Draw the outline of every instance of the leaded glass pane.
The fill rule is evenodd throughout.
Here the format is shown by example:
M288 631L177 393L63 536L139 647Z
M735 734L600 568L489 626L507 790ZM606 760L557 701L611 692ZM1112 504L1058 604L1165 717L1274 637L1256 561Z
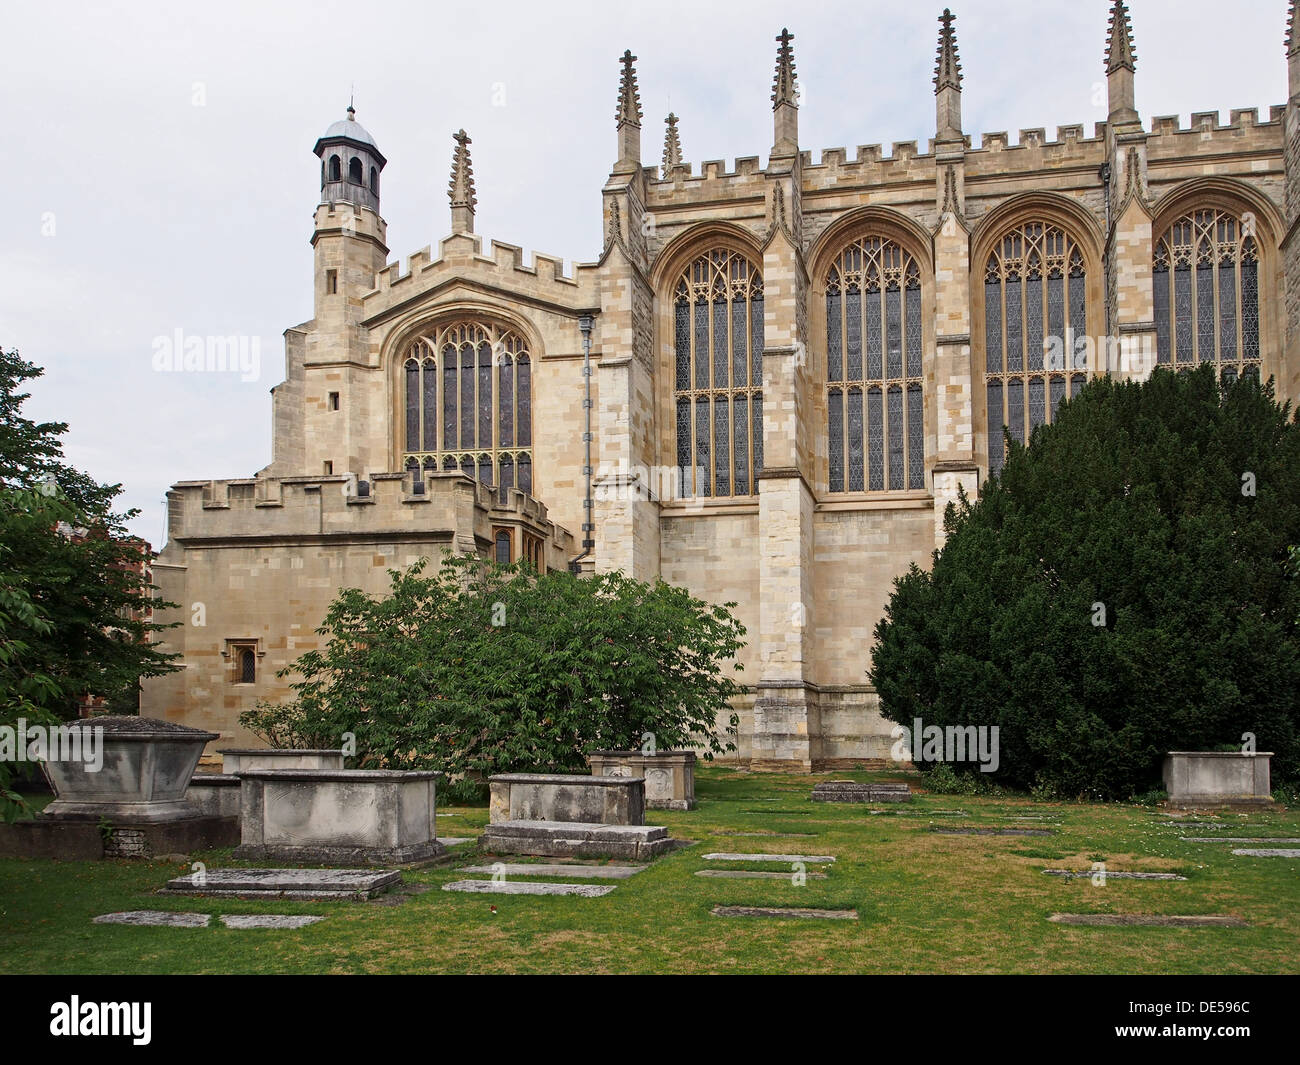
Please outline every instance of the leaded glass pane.
M1065 378L1060 376L1054 376L1050 378L1049 394L1051 409L1051 420L1055 421L1056 414L1057 410L1065 396Z
M515 367L512 360L507 355L501 362L498 375L498 401L500 413L499 430L499 446L507 447L514 446L514 383Z
M1236 293L1236 267L1231 258L1226 258L1220 262L1218 269L1219 301L1220 309L1220 359L1227 361L1235 361L1238 356L1237 304Z
M862 294L855 290L846 294L845 300L846 308L845 336L846 354L846 379L850 381L862 379L862 315L861 308ZM868 295L868 307L873 302L872 297ZM870 341L870 322L868 321L868 338Z
M999 472L1003 466L1004 456L1004 444L1003 427L1006 420L1003 405L1003 386L1000 380L992 379L987 382L987 412L989 457L991 474Z
M678 491L680 496L685 497L692 495L691 466L691 400L680 397L677 401L677 463L679 475Z
M493 480L493 464L490 456L485 454L481 454L478 460L478 478L484 485L491 485Z
M842 340L841 295L838 291L827 295L828 379L833 382L842 381Z
M420 373L418 364L412 360L405 364L406 394L406 450L415 451L420 450L420 426L419 422L420 412Z
M867 459L869 467L869 488L873 491L884 490L884 463L883 402L881 388L872 386L867 393L866 427L867 445Z
M1077 343L1088 336L1086 309L1086 279L1082 273L1071 273L1068 279L1068 295L1070 318L1070 329ZM1075 366L1082 366L1086 361L1086 354L1078 354L1075 360ZM1081 347L1078 351L1085 351Z
M924 423L922 390L920 384L910 384L907 389L908 487L917 490L924 489Z
M1198 362L1215 361L1215 336L1216 318L1214 300L1214 281L1212 268L1207 264L1199 264L1196 270L1197 328L1197 352Z
M728 421L729 405L725 397L717 397L714 402L714 449L715 495L724 496L731 494L730 471L730 452L729 445L730 437Z
M1032 430L1046 421L1046 408L1044 380L1040 377L1035 377L1030 380L1029 387L1029 430L1032 435Z
M843 393L838 389L832 389L828 395L828 486L830 492L841 492L844 488L844 424Z
M516 433L519 446L531 446L531 365L527 354L521 354L517 360L516 376L517 404L517 418Z
M457 398L457 378L456 353L454 347L448 346L443 352L443 392L444 414L443 420L444 432L443 448L456 448L458 443Z
M919 287L906 290L906 372L909 377L921 375L922 349L921 293Z
M1043 345L1044 335L1043 302L1043 283L1041 278L1032 278L1026 282L1026 352L1029 371L1043 371Z
M1193 358L1193 321L1191 268L1188 263L1177 266L1174 272L1176 358L1178 363L1189 363Z
M1006 283L1006 315L1005 328L1007 340L1007 372L1020 372L1023 368L1022 286L1020 279L1009 279Z
M751 379L752 386L757 387L762 385L762 354L764 343L764 299L759 295L750 299L750 331L752 372Z
M727 335L728 323L728 303L723 299L714 302L712 311L713 329L713 388L724 389L728 387L729 353Z
M852 491L862 491L864 487L864 449L863 396L859 389L854 388L848 392L847 443L848 489Z
M674 306L674 317L675 375L675 385L678 390L688 390L690 386L690 304L684 300L679 300Z
M1047 279L1048 323L1048 336L1060 339L1063 352L1068 349L1065 322L1065 278L1061 276L1052 276Z
M744 388L748 384L748 359L746 302L738 298L732 304L732 388Z
M1007 385L1008 407L1007 413L1010 432L1013 439L1021 443L1025 443L1024 404L1024 381L1018 377L1009 380Z
M1075 374L1071 376L1070 385L1070 397L1073 398L1079 394L1086 382L1086 376L1082 374Z
M753 469L756 477L763 468L763 403L762 392L754 393L751 400L752 412Z
M1157 331L1157 352L1159 364L1168 364L1171 360L1170 309L1170 274L1168 269L1157 268L1153 273L1155 319Z
M901 293L896 289L891 289L886 292L886 344L888 353L887 366L889 379L896 379L902 376L902 346L903 342L901 312Z
M423 432L424 450L431 451L437 449L437 370L434 361L430 359L423 362L422 373L423 399Z
M1002 334L1002 312L1001 301L1002 289L1001 280L985 282L986 369L988 373L1001 373L1003 369Z
M518 486L520 490L527 494L531 495L533 485L531 463L530 457L527 454L518 456Z
M492 355L491 346L486 342L479 344L478 392L477 396L478 412L478 447L491 447L493 443L492 437L493 427L492 374Z
M1241 267L1241 292L1243 336L1242 341L1242 359L1253 360L1260 358L1259 334L1260 328L1259 318L1257 263L1252 261L1243 261Z
M904 488L904 472L903 463L904 453L903 400L901 387L894 385L888 389L888 428L887 432L889 471L889 486L892 491Z
M461 457L460 464L460 469L463 474L469 478L474 479L476 474L474 458L467 455Z
M460 380L461 384L460 407L461 424L459 447L474 447L475 412L475 396L474 355L473 348L467 345L460 351Z
M713 494L710 489L710 427L709 400L700 396L696 401L696 427L695 454L696 480L695 491L697 495L709 496Z
M732 432L733 443L734 489L736 495L750 495L748 398L742 394L734 396L732 400L733 421Z
M513 488L515 485L515 461L513 456L509 455L502 455L501 460L497 465L501 472L501 480L498 482L502 488Z
M709 305L702 297L694 304L695 347L693 358L695 369L695 389L707 389L709 382L709 348L708 343L709 321Z
M882 293L878 290L866 293L866 380L879 380L883 378L883 349L884 341L882 317ZM859 360L856 365L850 364L847 376L849 380L862 379L862 364Z

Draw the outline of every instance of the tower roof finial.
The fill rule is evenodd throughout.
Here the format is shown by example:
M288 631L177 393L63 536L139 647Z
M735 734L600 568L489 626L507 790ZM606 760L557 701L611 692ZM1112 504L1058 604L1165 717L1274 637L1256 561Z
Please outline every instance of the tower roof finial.
M1136 59L1130 17L1125 0L1115 0L1111 13L1109 26L1106 57L1108 75L1122 68L1134 71Z
M642 116L634 62L638 59L629 50L626 50L621 58L622 68L618 105L616 112L616 118L619 128L628 125L640 128Z
M953 25L955 18L950 9L945 8L938 20L941 24L941 29L937 54L935 81L936 92L949 87L961 90L962 73L955 32Z
M665 121L666 125L665 144L662 162L662 173L665 180L669 177L673 168L683 163L682 152L677 126L678 118L675 114L670 112Z
M452 136L457 146L454 151L451 179L449 183L449 195L453 209L462 207L474 211L476 204L476 195L469 146L472 141L463 128Z
M773 110L784 104L798 107L795 66L791 42L795 37L784 27L781 33L776 39L779 44L772 96Z

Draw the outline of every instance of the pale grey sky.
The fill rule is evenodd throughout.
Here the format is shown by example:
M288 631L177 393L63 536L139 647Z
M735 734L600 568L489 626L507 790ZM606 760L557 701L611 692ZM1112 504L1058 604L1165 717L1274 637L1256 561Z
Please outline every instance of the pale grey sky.
M357 114L388 159L381 193L393 260L446 235L451 133L463 125L472 136L480 234L581 262L599 253L601 186L614 159L618 57L626 47L636 54L645 121L642 157L657 163L668 109L678 113L685 156L690 162L766 154L772 138L770 100L776 33L790 26L801 87L800 142L817 157L825 147L916 140L923 149L935 126L931 80L941 3L904 5L868 0L811 4L663 0L632 9L606 3L254 2L138 2L6 4L0 16L0 86L8 132L0 183L6 210L0 252L0 343L47 369L28 408L34 416L70 422L67 450L72 462L101 480L125 484L124 504L142 509L133 529L161 547L164 493L174 480L248 475L270 461L270 388L283 378L282 331L311 316L311 233L319 172L313 141L343 112L355 84ZM1084 123L1105 119L1093 90L1102 81L1108 0L967 0L953 4L964 71L964 126L971 133ZM1286 102L1285 0L1131 0L1138 59L1138 106L1148 126L1151 116L1268 106ZM186 334L260 337L261 378L153 371L153 340L180 329Z

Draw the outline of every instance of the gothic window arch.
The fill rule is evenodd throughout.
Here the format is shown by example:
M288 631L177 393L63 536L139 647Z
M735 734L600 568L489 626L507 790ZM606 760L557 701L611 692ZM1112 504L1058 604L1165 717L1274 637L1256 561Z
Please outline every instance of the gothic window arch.
M677 489L681 496L727 497L756 495L756 476L762 468L762 397L763 293L761 271L745 254L717 248L692 260L675 284L672 297L675 364L674 391L676 426Z
M924 489L924 407L922 381L923 324L921 274L917 261L893 240L868 235L843 248L825 278L827 358L828 488L832 492Z
M1015 225L999 239L985 264L984 313L985 380L990 474L999 473L1005 462L1004 425L1015 440L1026 444L1034 428L1052 420L1057 408L1067 395L1074 397L1088 380L1088 282L1086 261L1079 242L1062 227L1046 220L1034 220Z
M374 194L378 195L378 169L372 166L369 173L369 185L370 191Z
M332 182L337 182L341 180L341 161L339 155L335 154L330 156L328 164L328 179Z
M364 181L363 173L364 175L363 164L359 158L353 157L349 163L349 179L350 183L358 185L363 185Z
M404 467L461 472L484 483L532 492L531 439L531 355L526 341L516 331L483 321L459 319L419 337L408 345L402 367L404 407Z
M1259 376L1261 355L1259 246L1252 228L1238 215L1216 208L1193 210L1174 221L1157 240L1153 255L1153 278L1158 364L1182 369L1204 362L1212 362L1225 381L1249 373Z

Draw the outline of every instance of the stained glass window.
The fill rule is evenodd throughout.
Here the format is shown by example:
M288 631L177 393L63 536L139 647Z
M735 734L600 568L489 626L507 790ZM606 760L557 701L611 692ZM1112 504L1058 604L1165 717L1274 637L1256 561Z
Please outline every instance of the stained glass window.
M828 490L834 492L924 489L924 404L921 384L923 355L922 291L918 263L896 242L880 237L865 237L845 246L826 275L828 360L827 393L829 464ZM840 364L841 338L845 357Z
M1071 396L1086 378L1087 280L1082 253L1065 229L1044 221L1032 221L1017 226L1002 236L985 264L984 329L988 445L990 473L999 473L1005 463L1004 426L1015 440L1026 444L1032 428L1052 421L1067 392L1066 370L1082 370L1068 379Z
M514 486L516 463L527 457L531 439L529 356L525 341L516 332L485 322L458 321L439 327L411 342L404 365L405 465L461 472L486 484ZM441 412L441 448L438 427Z
M761 356L763 345L761 272L743 255L718 248L691 261L673 289L677 488L682 496L747 496L755 492L755 475L761 467Z
M1208 362L1215 364L1222 379L1234 379L1246 371L1259 372L1258 246L1249 226L1234 214L1218 209L1201 209L1177 219L1156 243L1153 258L1153 276L1158 362L1186 366Z

